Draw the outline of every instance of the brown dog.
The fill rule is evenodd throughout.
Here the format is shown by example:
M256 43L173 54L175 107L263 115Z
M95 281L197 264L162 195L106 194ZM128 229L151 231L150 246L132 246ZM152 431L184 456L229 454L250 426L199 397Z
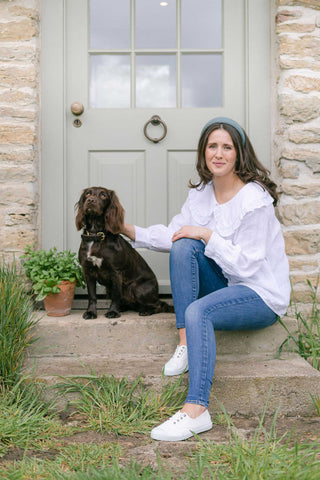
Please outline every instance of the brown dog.
M84 189L77 204L76 226L78 230L83 229L82 240L79 251L79 258L83 271L88 290L89 301L87 311L83 314L83 318L88 319L97 318L96 301L96 282L105 286L111 299L111 305L105 315L109 318L120 317L120 312L128 309L137 310L142 315L150 315L161 312L174 312L173 307L160 300L158 294L158 282L153 272L138 252L119 234L124 220L124 211L114 191L101 187L93 187Z

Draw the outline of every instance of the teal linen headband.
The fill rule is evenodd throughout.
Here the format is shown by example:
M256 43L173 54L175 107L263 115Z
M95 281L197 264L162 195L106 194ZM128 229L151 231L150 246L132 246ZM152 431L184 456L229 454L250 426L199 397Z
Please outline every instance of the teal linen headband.
M201 132L201 136L207 128L212 125L216 123L226 124L231 126L235 128L238 132L242 140L243 145L245 145L245 135L243 130L241 126L235 121L227 117L216 117L207 122L203 128Z

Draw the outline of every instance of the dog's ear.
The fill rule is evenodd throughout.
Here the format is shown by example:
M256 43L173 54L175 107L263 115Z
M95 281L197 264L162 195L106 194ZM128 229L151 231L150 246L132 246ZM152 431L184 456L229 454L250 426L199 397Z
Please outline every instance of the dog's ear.
M118 197L114 191L109 191L110 199L110 203L107 209L105 216L105 224L106 230L108 230L115 234L120 233L122 229L124 221L124 213L125 213L124 209L120 203Z
M84 221L84 216L83 207L85 199L85 190L84 190L81 195L79 201L76 203L75 208L77 211L77 213L75 221L76 227L78 231L82 229L85 226Z

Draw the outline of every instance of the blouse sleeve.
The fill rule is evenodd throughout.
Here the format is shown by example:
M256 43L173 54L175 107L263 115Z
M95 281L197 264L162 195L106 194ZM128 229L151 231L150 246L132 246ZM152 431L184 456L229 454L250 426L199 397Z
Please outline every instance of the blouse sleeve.
M148 248L152 250L163 251L170 251L172 244L172 236L178 229L187 224L190 224L191 220L191 214L189 205L190 201L188 197L180 213L173 217L173 218L168 226L160 224L155 225L145 228L135 226L135 241L131 243L134 248Z
M205 255L215 260L226 274L231 276L235 279L239 280L251 277L259 270L266 257L270 234L268 226L269 222L275 222L274 206L270 205L258 208L246 214L243 218L232 240L223 237L214 231L205 249Z

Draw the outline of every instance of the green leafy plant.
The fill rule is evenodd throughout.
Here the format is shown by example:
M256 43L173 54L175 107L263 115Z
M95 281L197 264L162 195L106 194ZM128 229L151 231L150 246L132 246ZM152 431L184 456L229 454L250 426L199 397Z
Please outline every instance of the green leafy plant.
M48 251L44 250L35 250L33 246L27 245L23 257L23 265L26 275L32 281L32 291L36 296L36 301L41 301L49 294L53 294L61 292L59 286L62 281L76 282L77 286L84 287L84 281L81 267L74 253L69 250L62 251L58 251L56 246Z

